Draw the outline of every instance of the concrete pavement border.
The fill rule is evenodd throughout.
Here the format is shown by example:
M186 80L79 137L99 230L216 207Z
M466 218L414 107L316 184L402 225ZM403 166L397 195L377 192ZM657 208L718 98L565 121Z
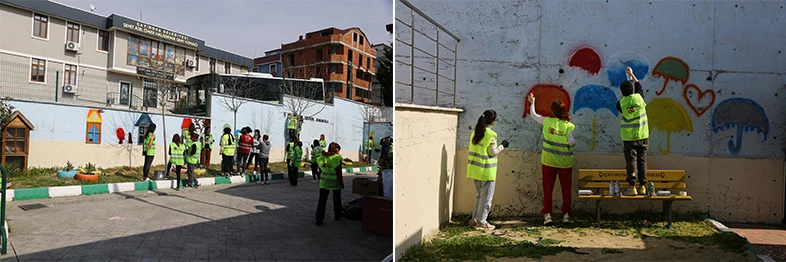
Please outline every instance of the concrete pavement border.
M104 184L97 184L35 188L7 189L6 201L16 201L42 199L46 198L55 197L87 195L112 193L117 192L140 191L153 190L161 188L171 188L174 184L174 180L162 180L158 181L131 182ZM259 180L259 175L247 175L243 177L236 176L228 178L222 177L216 177L198 178L199 183L203 186L222 184L231 184L255 182ZM367 167L345 168L344 173L354 173L380 170L376 165ZM274 173L269 175L271 180L279 180L286 179L286 173ZM298 177L302 177L311 176L311 172L298 172Z

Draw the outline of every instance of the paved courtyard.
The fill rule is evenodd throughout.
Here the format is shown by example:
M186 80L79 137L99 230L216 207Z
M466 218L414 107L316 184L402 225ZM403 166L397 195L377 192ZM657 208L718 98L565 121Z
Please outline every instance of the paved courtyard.
M392 237L362 230L360 221L347 220L333 221L332 205L330 200L324 226L315 225L315 213L318 196L318 185L303 177L296 188L289 187L287 180L277 180L266 186L254 183L207 186L197 189L144 191L88 196L68 197L26 201L8 202L7 219L11 232L7 255L0 256L0 261L92 261L345 261L380 261L392 252ZM360 196L351 193L351 180L359 176L347 175L342 200L346 203ZM18 206L42 203L48 207L24 211Z

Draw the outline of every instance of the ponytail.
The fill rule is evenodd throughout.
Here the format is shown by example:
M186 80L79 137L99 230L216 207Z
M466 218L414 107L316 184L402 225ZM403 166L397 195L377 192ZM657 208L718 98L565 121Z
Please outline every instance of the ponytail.
M567 112L566 105L562 101L556 100L551 105L552 112L555 118L566 121L571 121L571 117Z
M486 129L486 126L492 124L496 120L497 116L496 111L489 109L484 112L479 118L475 127L474 131L474 135L471 142L473 144L478 144L484 137Z

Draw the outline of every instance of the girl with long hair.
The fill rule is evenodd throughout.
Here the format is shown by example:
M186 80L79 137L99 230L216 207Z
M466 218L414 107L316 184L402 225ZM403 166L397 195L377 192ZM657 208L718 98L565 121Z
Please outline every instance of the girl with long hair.
M536 113L535 108L535 98L532 93L528 98L530 105L531 118L537 122L543 125L542 133L544 138L541 161L542 163L542 182L544 195L543 200L543 208L541 212L544 216L544 225L549 225L553 224L551 215L552 209L552 196L556 178L559 177L562 194L562 203L563 223L571 223L570 216L572 212L571 206L572 202L572 180L573 148L575 145L575 140L572 133L576 126L570 122L571 117L568 113L567 106L562 101L556 100L552 102L551 109L553 117L545 117Z
M490 128L497 122L497 113L493 110L486 110L479 118L470 139L468 158L467 177L473 179L477 193L477 195L470 225L482 230L493 230L495 227L487 222L488 214L490 210L493 197L496 179L496 174L498 161L497 157L502 150L508 146L508 140L501 141L501 145L497 146L497 133Z

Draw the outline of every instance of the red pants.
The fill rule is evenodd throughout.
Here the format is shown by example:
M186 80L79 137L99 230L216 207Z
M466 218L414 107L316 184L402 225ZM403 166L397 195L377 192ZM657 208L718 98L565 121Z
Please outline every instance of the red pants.
M543 201L543 208L541 212L545 214L552 213L552 196L556 178L559 177L562 195L562 208L561 210L563 214L572 214L571 204L572 202L572 168L559 168L542 165L542 181L544 196Z

